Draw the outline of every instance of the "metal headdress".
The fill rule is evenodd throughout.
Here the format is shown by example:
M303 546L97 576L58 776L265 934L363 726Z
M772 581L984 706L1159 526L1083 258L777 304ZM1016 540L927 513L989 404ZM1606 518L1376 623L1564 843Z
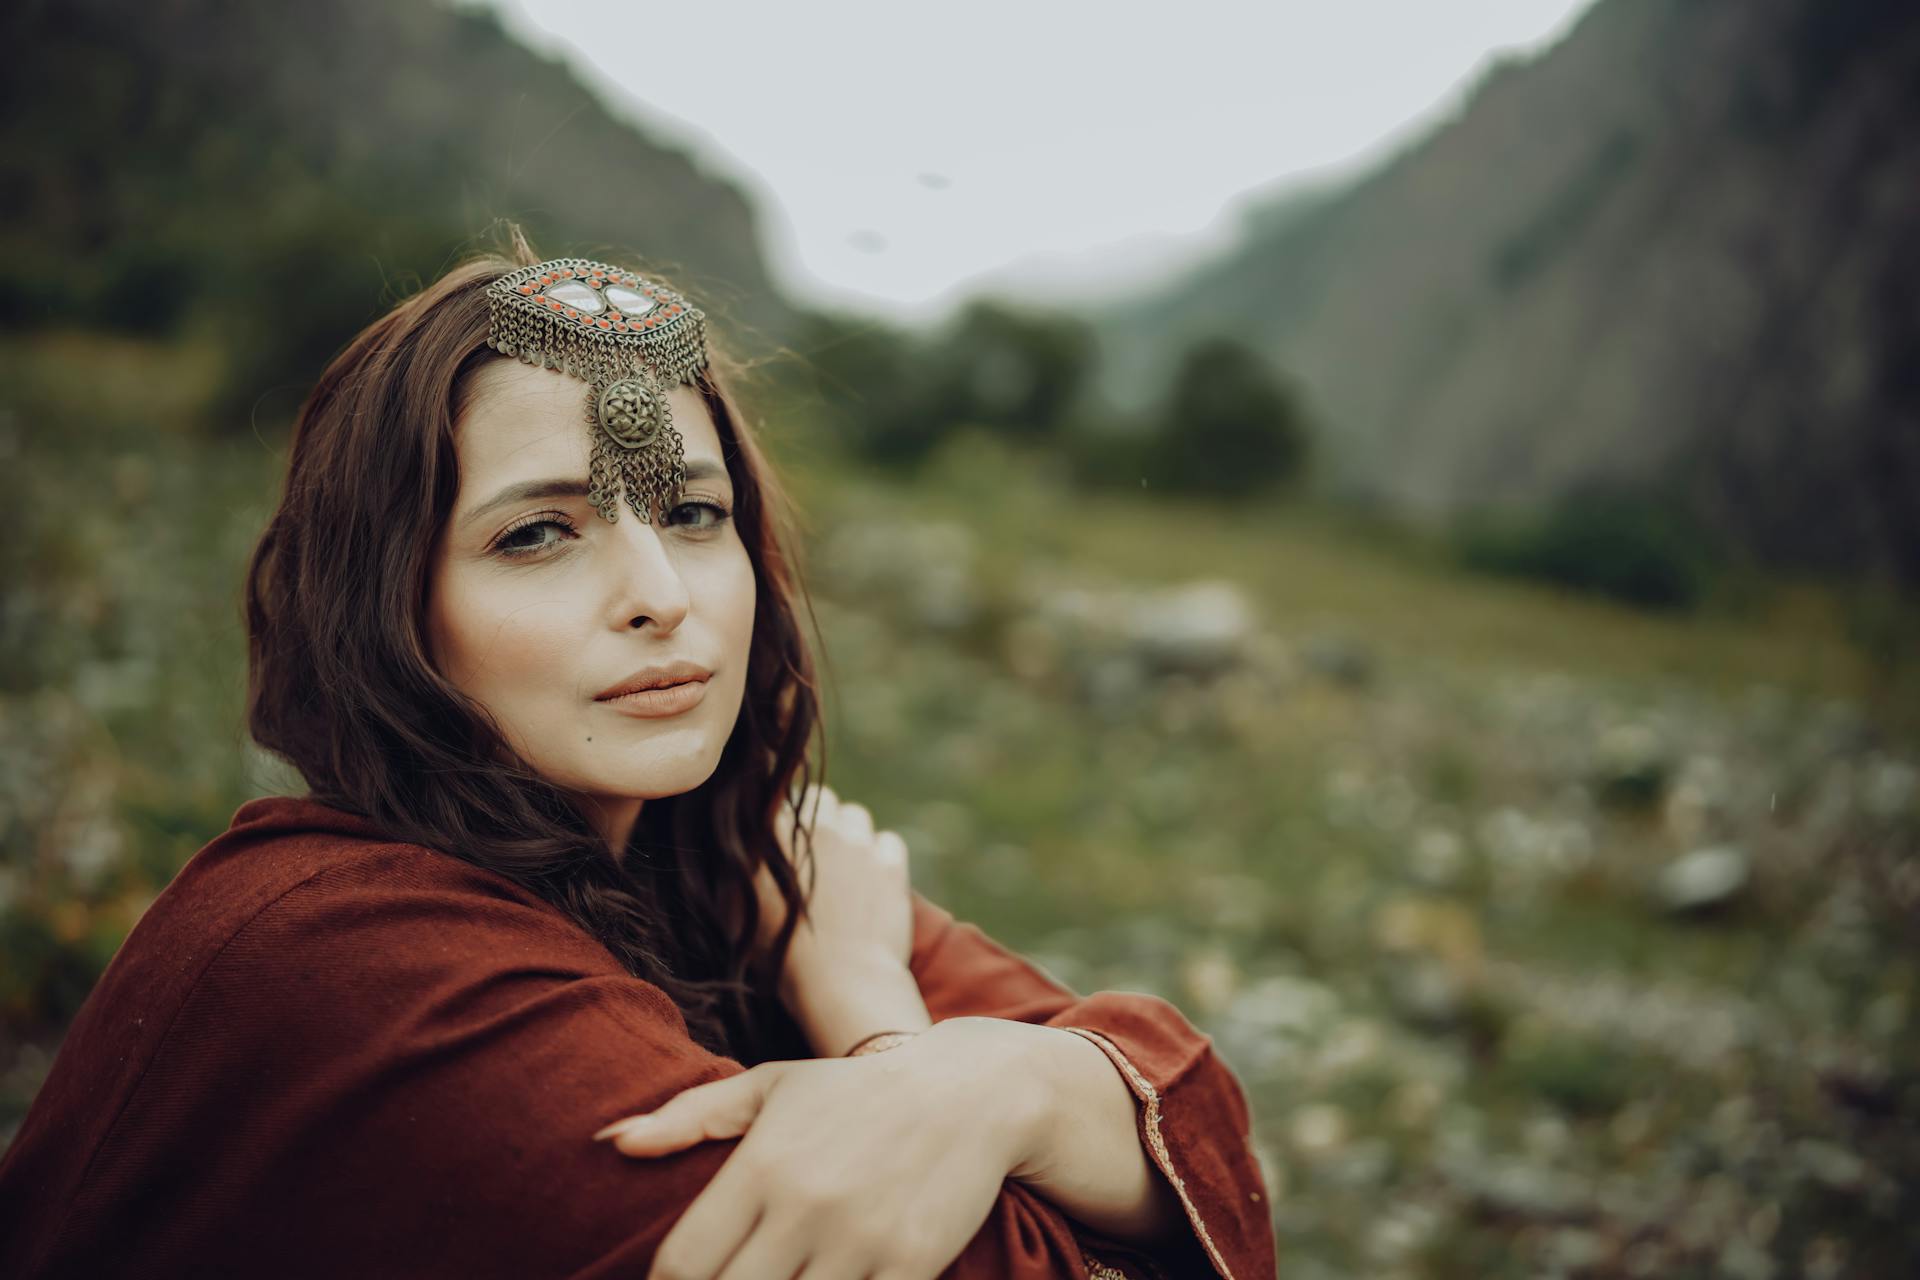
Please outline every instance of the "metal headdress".
M667 393L671 386L694 382L707 361L704 313L667 287L608 263L564 257L517 269L488 286L490 348L529 364L559 370L588 383L586 417L593 434L588 499L606 521L614 522L620 497L646 523L656 502L685 484L684 440L672 425Z

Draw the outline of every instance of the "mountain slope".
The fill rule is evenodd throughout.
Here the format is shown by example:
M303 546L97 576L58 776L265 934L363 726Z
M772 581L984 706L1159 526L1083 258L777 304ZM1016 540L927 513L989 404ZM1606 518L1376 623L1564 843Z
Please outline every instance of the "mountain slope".
M0 323L75 323L158 332L204 323L234 355L239 395L279 380L310 380L330 350L412 275L431 277L464 248L490 244L494 218L518 218L544 253L611 253L667 273L715 315L722 334L748 347L783 335L794 314L768 278L746 197L684 155L618 119L565 68L512 41L491 11L373 0L320 0L306 5L230 5L191 0L135 5L92 0L14 6L0 24L15 55L0 91Z
M1589 488L1624 488L1677 501L1699 522L1771 562L1815 566L1887 566L1920 583L1920 379L1920 256L1911 237L1920 202L1920 9L1861 0L1601 0L1560 45L1530 63L1500 66L1453 119L1352 187L1250 230L1240 249L1169 291L1102 315L1113 367L1134 370L1134 396L1162 375L1176 335L1235 333L1301 381L1327 428L1332 485L1424 514L1501 502L1539 502Z

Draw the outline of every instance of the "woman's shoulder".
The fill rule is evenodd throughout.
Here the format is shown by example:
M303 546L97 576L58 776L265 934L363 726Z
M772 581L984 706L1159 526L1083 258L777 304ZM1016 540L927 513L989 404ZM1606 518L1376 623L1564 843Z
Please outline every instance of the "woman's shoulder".
M433 847L393 837L372 819L308 796L273 795L248 800L235 812L226 830L212 839L189 860L155 904L190 896L202 907L225 908L242 914L262 908L313 879L337 884L368 876L402 885L428 883L465 886L477 892L536 898L506 878Z
M243 955L254 965L311 967L318 958L362 956L388 971L412 955L486 957L530 947L558 948L591 972L613 959L558 909L510 878L433 847L395 838L369 818L305 796L267 796L248 801L236 811L227 829L197 852L143 915L116 960L157 953L173 956L175 973L193 967L177 961L197 953L229 965Z
M297 1222L325 1235L315 1246L371 1258L375 1244L352 1234L370 1221L357 1208L368 1187L393 1186L397 1204L458 1168L484 1207L598 1178L588 1205L614 1224L627 1170L586 1139L605 1120L654 1106L661 1080L695 1083L741 1068L698 1047L666 993L620 969L615 958L561 912L506 878L427 847L390 839L365 819L304 798L270 797L243 805L227 831L200 850L140 920L74 1020L48 1078L0 1167L0 1271L11 1274L9 1246L32 1253L50 1240L110 1241L138 1224L167 1219L138 1238L175 1240L163 1185L232 1222L285 1221L288 1204L312 1211ZM488 1143L497 1172L444 1154L461 1144ZM114 1271L71 1266L73 1275Z
M506 877L434 848L393 838L370 819L305 797L268 796L242 804L226 830L199 850L145 911L102 974L75 1024L78 1028L97 1018L142 1025L150 1035L218 993L228 1000L250 988L274 995L273 1004L285 1011L288 995L328 1003L372 985L428 984L445 987L523 966L578 977L620 972L614 956L558 909ZM267 1004L242 998L215 1017L266 1014Z
M203 1016L237 1035L246 1024L270 1028L324 1008L351 1010L368 988L448 991L526 969L577 978L621 972L611 953L556 908L508 878L431 847L392 838L370 819L305 797L268 796L242 804L226 830L198 851L152 903L119 948L75 1020L74 1031L85 1033L98 1024L115 1026L123 1047L130 1033L154 1051L169 1027L176 1037Z
M506 878L434 849L389 838L365 818L300 797L268 797L243 804L227 830L196 853L136 924L78 1011L36 1106L40 1121L59 1116L69 1139L98 1141L121 1112L157 1090L168 1097L221 1093L237 1081L303 1070L350 1055L355 1073L376 1074L417 1052L444 1051L446 1039L517 1016L532 1002L593 1011L673 1047L686 1038L684 1019L660 988L628 976L609 952L556 908ZM590 1018L571 1023L583 1036L597 1034Z
M249 800L238 808L227 828L193 855L142 918L160 923L190 922L193 929L218 933L223 927L241 928L264 911L293 911L323 902L331 894L389 894L400 897L417 896L423 892L502 899L542 908L546 905L532 891L499 874L434 847L394 837L369 818L306 796L273 795Z

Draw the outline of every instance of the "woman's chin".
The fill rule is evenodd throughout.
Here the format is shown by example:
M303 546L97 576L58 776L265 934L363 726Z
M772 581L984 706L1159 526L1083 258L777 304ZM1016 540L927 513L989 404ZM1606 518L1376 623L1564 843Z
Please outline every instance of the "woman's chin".
M657 753L647 753L627 767L607 768L604 763L591 774L582 778L579 790L610 798L640 801L669 797L693 790L711 777L717 765L719 751L682 753L662 760Z

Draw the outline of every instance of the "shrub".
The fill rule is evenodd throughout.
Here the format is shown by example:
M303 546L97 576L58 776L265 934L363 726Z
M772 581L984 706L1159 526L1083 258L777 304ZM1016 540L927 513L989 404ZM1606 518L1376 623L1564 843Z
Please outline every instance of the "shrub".
M1276 490L1302 474L1308 453L1308 431L1300 402L1255 352L1231 338L1209 338L1196 343L1183 355L1142 458L1149 489L1239 497Z
M1094 361L1095 347L1091 332L1082 322L1062 314L1014 308L984 299L968 305L931 351L927 389L930 414L948 423L978 423L1014 437L1043 438L1057 436L1079 398Z
M1480 516L1463 523L1455 538L1460 561L1471 569L1544 581L1652 609L1687 610L1699 605L1710 582L1710 562L1700 536L1667 510L1642 500L1588 497L1572 499L1541 512L1498 518Z

